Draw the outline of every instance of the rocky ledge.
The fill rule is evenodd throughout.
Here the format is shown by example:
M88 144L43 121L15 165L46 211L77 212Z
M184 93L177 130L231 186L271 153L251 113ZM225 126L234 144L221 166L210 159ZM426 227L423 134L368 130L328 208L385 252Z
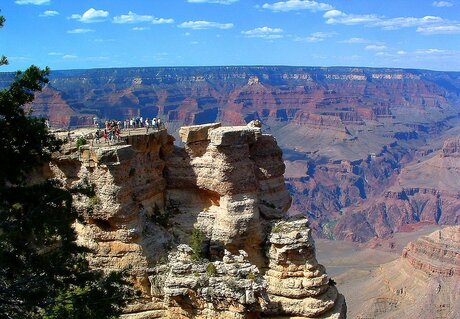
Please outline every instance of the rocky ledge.
M442 149L442 156L445 157L460 157L460 138L452 138L445 141L443 146Z
M263 134L258 122L247 126L221 127L219 123L181 128L180 133L184 147L173 146L174 139L164 130L126 136L124 145L83 146L79 148L68 148L56 155L44 172L44 176L59 179L68 188L86 189L85 195L75 195L74 205L84 216L83 220L75 222L79 243L91 249L89 260L92 267L106 271L128 269L135 287L141 296L127 308L123 317L131 319L168 318L346 318L346 306L344 297L338 293L333 281L328 278L324 268L316 260L314 242L306 219L287 220L291 199L284 183L284 165L281 151L272 135ZM197 254L196 236L200 240Z
M403 251L403 256L413 267L422 271L430 275L439 275L445 277L460 277L460 226L453 226L451 227L447 227L431 234L420 238L415 241L408 244Z

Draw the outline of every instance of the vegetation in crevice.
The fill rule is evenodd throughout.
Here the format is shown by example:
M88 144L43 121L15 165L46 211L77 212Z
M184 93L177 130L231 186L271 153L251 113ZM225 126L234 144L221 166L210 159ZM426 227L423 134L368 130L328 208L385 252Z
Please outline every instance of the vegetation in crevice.
M216 275L217 271L215 265L211 262L209 263L208 264L206 269L206 273L208 277L214 277Z
M80 136L82 137L78 137L76 141L76 147L79 148L82 146L87 144L87 140L84 137Z
M209 254L206 250L205 244L206 238L205 234L201 231L197 229L193 229L191 236L190 242L190 246L193 250L192 255L192 260L197 261L201 259L207 258Z
M164 210L161 210L157 204L155 203L153 208L153 212L151 216L151 218L153 222L166 228L171 227L171 218L177 215L182 213L178 207L178 206L173 203L170 201L168 205L166 206Z

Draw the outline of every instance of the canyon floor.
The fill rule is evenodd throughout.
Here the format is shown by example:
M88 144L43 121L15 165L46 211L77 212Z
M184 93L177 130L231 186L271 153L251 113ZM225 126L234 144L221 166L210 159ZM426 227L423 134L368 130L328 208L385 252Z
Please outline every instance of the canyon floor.
M435 225L423 225L414 230L396 234L391 238L365 244L360 244L342 241L334 241L322 239L316 239L316 245L318 261L328 269L328 274L336 281L338 289L346 296L348 309L348 318L455 318L458 314L458 307L451 303L458 293L459 288L454 277L449 278L433 275L426 276L420 271L413 268L401 257L407 244L443 228Z

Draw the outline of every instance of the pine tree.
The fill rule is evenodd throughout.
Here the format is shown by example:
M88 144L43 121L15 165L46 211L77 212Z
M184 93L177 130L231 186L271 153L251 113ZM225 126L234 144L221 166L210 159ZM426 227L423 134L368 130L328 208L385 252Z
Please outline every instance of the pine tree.
M49 159L52 152L57 151L61 144L47 129L43 119L33 117L30 112L25 111L24 106L33 101L34 93L40 90L48 81L49 70L32 66L23 72L17 72L15 78L9 88L0 91L0 318L114 318L118 316L131 294L121 273L104 274L90 269L85 256L85 249L75 243L76 235L71 225L79 216L72 206L72 194L56 181L49 180L39 183L31 183L29 176ZM1 57L0 64L8 64L7 58ZM5 21L4 17L0 15L0 29Z

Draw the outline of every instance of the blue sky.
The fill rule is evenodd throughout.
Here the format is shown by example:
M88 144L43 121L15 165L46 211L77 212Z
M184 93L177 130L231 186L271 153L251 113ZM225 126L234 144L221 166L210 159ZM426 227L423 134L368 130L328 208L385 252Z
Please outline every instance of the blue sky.
M0 9L7 22L0 32L0 53L9 57L10 65L1 67L1 72L23 69L32 64L57 70L83 68L145 66L249 65L347 66L396 67L460 71L460 0L433 1L427 0L328 0L320 1L294 0L275 1L269 0L95 0L3 0Z

